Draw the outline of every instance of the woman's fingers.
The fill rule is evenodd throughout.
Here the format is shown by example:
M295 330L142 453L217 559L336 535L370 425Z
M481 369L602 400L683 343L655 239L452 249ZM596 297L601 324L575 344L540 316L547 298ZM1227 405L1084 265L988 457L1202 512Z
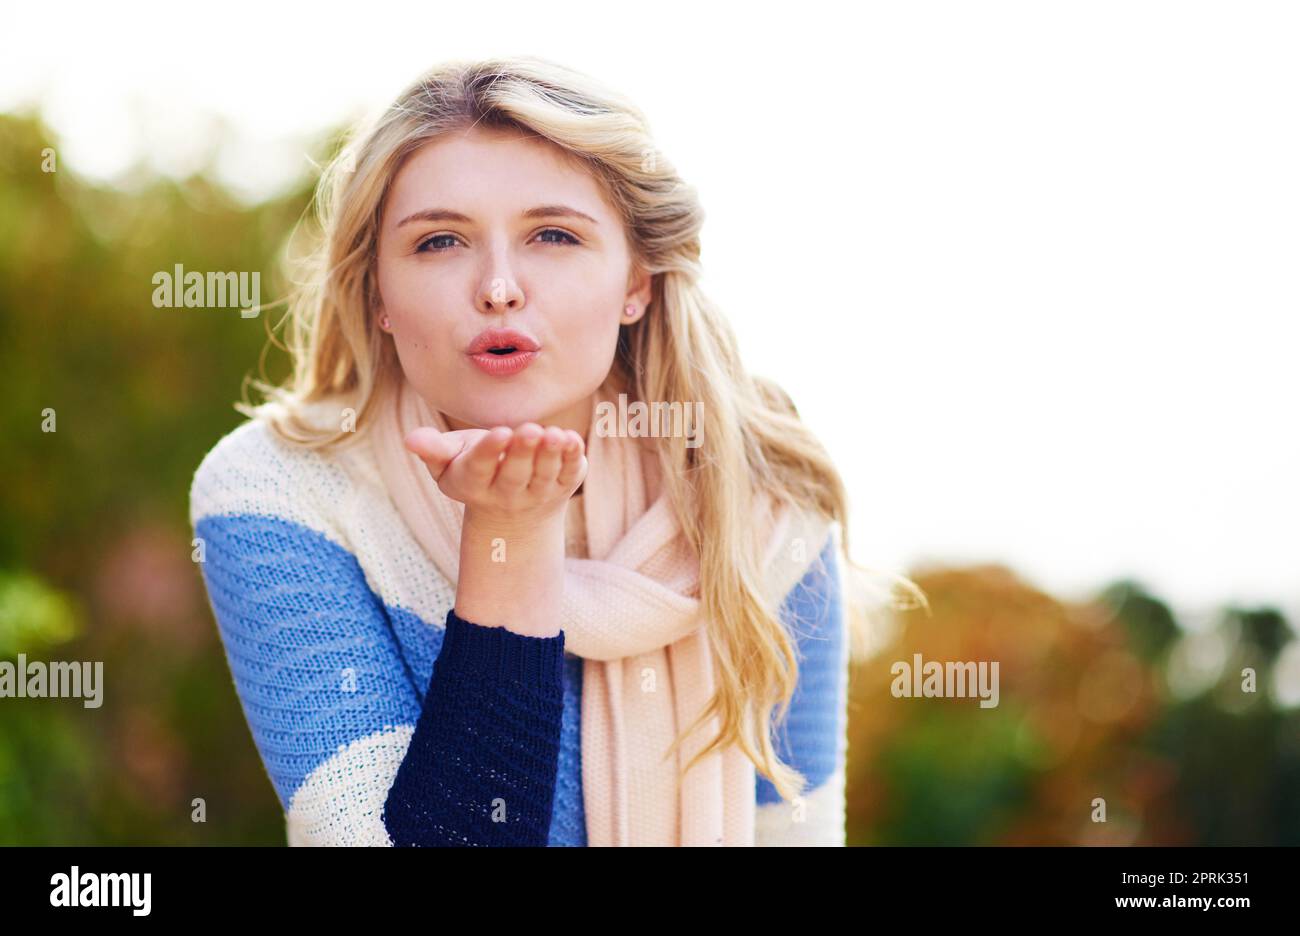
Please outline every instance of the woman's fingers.
M508 427L495 427L485 435L463 456L465 473L471 484L476 487L482 489L491 485L496 474L501 454L511 442L514 432Z
M587 467L583 437L577 431L525 423L515 429L500 425L490 431L481 430L441 433L429 427L415 430L407 436L406 446L426 461L445 494L466 503L495 501L494 492L511 498L508 502L523 505L516 497L524 493L524 500L550 501L562 495L561 487L571 492L584 479Z
M554 426L547 427L539 444L532 478L528 485L531 492L547 494L551 493L561 466L563 454L563 446L566 440L564 430Z
M463 446L463 440L453 439L431 427L422 427L414 430L405 437L404 444L408 450L420 457L426 464L435 480L440 478L450 462L459 454Z
M525 423L515 430L514 437L494 483L497 487L513 489L522 488L528 484L533 474L535 457L539 443L544 433L542 427L535 423Z
M571 430L566 430L566 443L564 447L561 466L556 481L561 485L574 488L584 479L587 467L587 461L584 451L585 446L582 437L577 433Z

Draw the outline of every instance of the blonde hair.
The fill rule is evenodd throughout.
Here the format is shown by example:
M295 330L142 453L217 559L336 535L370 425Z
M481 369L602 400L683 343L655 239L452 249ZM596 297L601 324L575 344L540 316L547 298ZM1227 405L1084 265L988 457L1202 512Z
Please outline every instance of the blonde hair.
M797 684L798 662L793 641L765 594L756 516L760 492L839 523L845 568L865 569L849 559L846 488L826 450L803 424L791 399L774 383L744 370L729 323L700 289L700 232L704 216L697 197L654 146L645 117L633 104L585 75L533 56L440 64L408 87L365 133L355 132L323 172L314 201L320 229L290 302L288 347L294 371L283 387L253 381L268 399L259 406L235 405L246 416L266 419L284 440L313 449L338 445L358 435L342 426L324 427L307 417L307 406L328 400L345 399L360 423L366 423L386 382L401 369L395 349L377 323L376 246L387 189L405 160L422 145L453 129L474 125L525 131L550 141L592 172L624 221L634 261L652 276L652 298L642 319L622 329L610 375L638 401L701 401L707 446L688 448L685 438L666 436L656 440L662 475L686 537L700 557L700 595L717 661L717 691L706 710L676 739L673 750L711 715L717 714L722 731L685 766L687 770L708 752L736 742L788 802L804 791L805 778L777 758L770 730L754 732L753 725L769 725L774 705L783 720ZM867 617L849 612L852 646L863 646ZM894 576L908 590L925 601L909 580Z

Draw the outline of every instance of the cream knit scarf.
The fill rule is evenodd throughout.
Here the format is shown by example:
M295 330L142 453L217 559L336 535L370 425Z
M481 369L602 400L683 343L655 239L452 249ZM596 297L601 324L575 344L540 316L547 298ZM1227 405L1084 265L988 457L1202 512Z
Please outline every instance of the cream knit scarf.
M700 615L698 558L691 553L666 495L659 495L659 473L653 447L635 438L600 435L595 429L598 403L614 399L608 384L593 394L592 430L587 441L588 472L583 483L588 559L567 557L561 622L567 650L584 659L581 723L582 776L589 845L754 845L755 767L736 744L703 758L678 783L678 769L719 732L719 719L715 715L684 741L674 762L665 757L673 738L705 708L715 689L712 653ZM380 395L373 444L381 476L404 521L447 581L456 584L464 505L443 495L422 460L405 448L403 438L416 427L431 426L446 432L449 424L402 376L395 391ZM763 568L773 564L791 528L791 512L765 501L764 528L770 531Z

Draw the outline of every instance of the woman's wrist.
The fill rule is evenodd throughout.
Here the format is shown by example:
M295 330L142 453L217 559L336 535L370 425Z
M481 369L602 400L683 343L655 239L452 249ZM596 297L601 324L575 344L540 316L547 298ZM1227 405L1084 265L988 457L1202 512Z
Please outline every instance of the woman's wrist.
M564 580L565 546L565 511L537 517L486 515L467 505L462 526L460 560L455 612L461 619L485 626L503 626L514 632L530 636L549 637L559 634L561 627L559 619Z

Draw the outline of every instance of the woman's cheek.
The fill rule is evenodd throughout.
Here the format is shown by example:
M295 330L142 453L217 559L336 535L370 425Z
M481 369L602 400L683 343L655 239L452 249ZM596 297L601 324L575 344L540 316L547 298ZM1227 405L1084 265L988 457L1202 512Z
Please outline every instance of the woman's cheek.
M614 345L609 341L605 340L605 336L593 329L587 332L579 342L574 344L573 348L577 353L570 356L569 361L572 375L576 377L580 375L593 377L605 371L611 362Z
M431 328L427 322L421 322L417 321L417 325L411 331L411 342L414 350L420 355L420 359L426 361L430 360L438 353L450 353L450 349L447 343L450 339L442 335L435 329Z

